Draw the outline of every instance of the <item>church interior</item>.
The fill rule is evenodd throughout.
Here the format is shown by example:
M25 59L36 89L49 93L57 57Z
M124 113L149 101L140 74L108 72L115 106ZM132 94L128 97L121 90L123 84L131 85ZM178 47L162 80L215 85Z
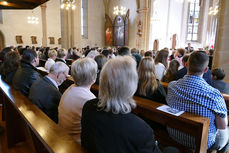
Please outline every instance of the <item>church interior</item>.
M137 61L138 56L142 56L140 60L146 57L146 52L150 52L153 58L158 55L160 50L167 50L168 53L167 58L171 64L172 58L179 49L183 49L188 53L199 51L204 51L211 59L210 69L222 68L225 74L222 80L229 84L229 16L229 0L0 0L0 54L3 49L8 47L15 48L20 52L20 48L32 48L37 52L39 59L39 72L42 76L46 76L50 71L44 68L48 59L43 58L42 50L47 58L49 52L45 53L46 49L56 50L59 55L59 49L65 50L69 53L75 54L76 59L66 59L66 63L70 69L67 78L58 89L63 95L70 86L76 82L75 78L69 75L74 66L73 62L85 56L94 58L105 50L111 50L113 56L116 56L115 51L118 55L118 50L123 47L127 47L132 54L139 54L135 58L139 67L139 61ZM0 78L0 153L13 153L17 152L30 153L86 153L85 148L81 147L84 141L72 137L60 126L54 122L44 113L32 103L28 95L24 95L14 89L12 85L8 84ZM210 120L206 116L184 111L182 115L176 115L163 112L158 110L162 103L154 102L141 96L134 95L133 98L136 102L137 107L131 112L140 117L149 124L152 128L159 147L162 150L168 146L174 147L182 153L197 153L218 152L216 151L210 151L208 145L209 137L208 133ZM190 135L195 138L195 145L194 149L183 145L170 138L167 130L168 126ZM100 96L99 92L101 89L99 85L93 84L90 89L96 98ZM225 93L220 91L222 99L224 99L228 115L229 101L229 93ZM167 95L169 91L169 83L159 79L161 85ZM115 150L107 152L115 153Z

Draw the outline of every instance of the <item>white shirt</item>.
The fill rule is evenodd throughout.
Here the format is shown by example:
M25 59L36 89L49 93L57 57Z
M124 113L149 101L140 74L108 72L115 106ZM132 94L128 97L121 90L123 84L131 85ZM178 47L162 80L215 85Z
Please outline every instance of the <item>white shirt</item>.
M83 105L89 100L96 98L94 94L91 92L89 88L83 87L77 87L77 86L73 84L65 91L61 98L60 103L58 109L58 124L62 127L67 130L70 135L71 135L76 139L78 139L80 135L81 131L81 118Z
M47 69L49 71L52 65L56 63L55 62L53 59L49 58L48 59L45 64L45 69Z
M159 63L155 65L155 73L158 80L160 81L165 73L165 69L166 70L164 65L161 63Z

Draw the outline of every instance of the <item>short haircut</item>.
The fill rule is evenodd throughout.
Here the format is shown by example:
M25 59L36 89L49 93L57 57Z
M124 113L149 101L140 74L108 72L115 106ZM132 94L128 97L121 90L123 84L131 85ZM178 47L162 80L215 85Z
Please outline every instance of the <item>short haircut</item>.
M105 48L102 52L102 53L105 57L109 57L108 56L110 53L110 51L106 49Z
M153 55L151 51L148 51L144 53L144 54L145 57L150 56L148 57L153 57Z
M56 50L52 49L48 51L48 57L51 58L55 56L57 56L57 54Z
M103 66L107 61L107 58L102 54L99 55L94 58L94 59L96 62L98 66L98 69L101 70Z
M67 54L67 53L66 49L62 48L60 49L58 49L57 54L58 58L62 58L66 56Z
M129 55L130 55L130 51L128 47L122 47L118 49L118 55L122 56Z
M206 53L207 52L201 51L195 51L197 52L193 52L190 56L188 60L188 71L190 74L197 75L201 75L204 71L207 66L208 66L209 58Z
M130 56L119 56L117 57L109 60L104 66L100 74L99 96L99 100L98 107L102 108L103 110L108 112L110 111L115 114L121 113L124 114L131 112L132 108L136 107L136 103L133 99L133 95L135 94L137 87L138 81L138 77L136 69L136 63L134 59Z
M37 56L37 55L36 51L35 51L31 49L27 49L23 51L22 60L28 63L31 63Z
M64 73L69 71L69 67L64 63L62 62L56 62L56 63L52 65L49 71L49 73L54 74L62 73L63 72Z
M97 64L93 59L86 57L87 58L82 58L77 60L74 62L73 63L71 69L71 74L73 78L76 85L81 86L85 86L89 85L94 81L92 80L96 80L98 68Z
M213 76L216 76L216 80L223 80L225 76L225 73L223 69L221 68L217 68L213 70L211 71L213 72L211 72Z
M132 48L131 51L132 54L139 54L139 50L135 49L137 48Z

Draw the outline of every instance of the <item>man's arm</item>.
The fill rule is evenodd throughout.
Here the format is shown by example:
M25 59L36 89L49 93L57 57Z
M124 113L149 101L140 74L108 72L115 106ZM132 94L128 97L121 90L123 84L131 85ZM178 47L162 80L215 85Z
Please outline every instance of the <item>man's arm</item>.
M228 123L227 114L225 118L223 118L217 115L215 115L216 127L218 129L226 129L228 124Z

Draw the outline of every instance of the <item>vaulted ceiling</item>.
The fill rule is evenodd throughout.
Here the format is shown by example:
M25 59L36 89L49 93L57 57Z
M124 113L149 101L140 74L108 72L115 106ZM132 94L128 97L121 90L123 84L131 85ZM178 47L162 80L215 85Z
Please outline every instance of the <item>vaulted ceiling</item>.
M0 0L0 9L33 9L38 6L48 1L49 0Z

